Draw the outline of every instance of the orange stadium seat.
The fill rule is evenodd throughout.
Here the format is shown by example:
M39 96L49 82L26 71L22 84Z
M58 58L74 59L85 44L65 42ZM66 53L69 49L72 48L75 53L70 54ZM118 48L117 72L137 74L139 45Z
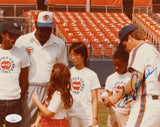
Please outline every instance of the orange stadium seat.
M96 5L96 6L101 5L105 6L103 5L114 6L122 6L122 0L115 0L117 1L113 0L92 0L91 3L91 5Z
M16 5L14 4L19 5L36 5L37 4L37 0L0 0L0 4L3 5Z
M111 44L104 44L104 55L105 57L109 57L112 56L113 51L113 47L115 47Z
M33 10L34 7L36 10L37 6L37 0L0 0L0 7L1 5L3 9L4 8L6 15L14 16L15 17L20 15L18 14L22 14L24 11L25 10L29 10L29 9L31 6ZM10 13L8 11L9 9ZM21 9L22 8L24 9Z
M93 56L98 57L102 57L103 55L103 45L101 44L92 44L93 49L92 47L93 51Z
M105 42L106 42L107 39L114 42L119 42L118 36L118 32L120 28L121 28L126 24L128 24L132 22L122 13L96 13L78 12L53 12L54 18L53 20L55 24L63 24L63 26L57 25L57 26L63 34L68 30L67 32L72 31L79 31L79 32L87 34L85 37L84 41L88 40L89 41L98 42L99 40ZM78 37L79 35L80 40L83 40L81 36L81 34L77 35ZM35 13L33 12L32 14L34 18ZM67 38L69 36L65 37ZM71 39L74 40L76 39ZM64 30L62 30L63 28ZM68 34L65 34L66 35Z
M56 31L58 34L62 34L62 36L66 39L63 39L67 42L71 42L72 43L77 41L87 43L85 42L96 43L101 43L99 44L106 43L114 43L118 44L119 43L118 32L124 25L132 23L130 19L123 13L106 13L100 12L102 13L90 12L58 12L54 11L53 13L54 17L53 20L55 25ZM112 47L104 46L98 47L94 45L92 45L94 53L89 55L100 56L106 55L104 56L109 56L111 48ZM32 18L33 22L35 17L35 12L34 12L30 14L33 15L33 20Z
M86 0L48 0L48 4L49 6L56 5L86 5Z
M135 13L137 14L133 14L133 21L137 24L143 29L141 30L144 30L146 34L152 38L154 42L159 43L160 35L160 24L159 24L155 21L149 16L147 14Z

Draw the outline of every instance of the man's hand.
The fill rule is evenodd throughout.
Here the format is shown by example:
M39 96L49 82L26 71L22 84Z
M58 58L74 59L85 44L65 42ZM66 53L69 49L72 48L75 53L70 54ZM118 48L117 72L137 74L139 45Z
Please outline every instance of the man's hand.
M118 103L121 98L122 97L118 94L114 95L112 95L108 97L104 100L104 104L108 107L109 106L113 106Z
M37 92L35 91L32 95L31 99L32 99L33 102L37 105L38 102L39 104L39 98Z

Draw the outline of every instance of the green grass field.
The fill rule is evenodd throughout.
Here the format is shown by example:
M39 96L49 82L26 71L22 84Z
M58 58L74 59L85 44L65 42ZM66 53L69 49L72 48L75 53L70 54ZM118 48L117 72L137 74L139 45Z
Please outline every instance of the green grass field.
M107 123L108 113L108 108L104 106L106 105L103 104L103 102L98 102L98 123L100 127L107 127Z

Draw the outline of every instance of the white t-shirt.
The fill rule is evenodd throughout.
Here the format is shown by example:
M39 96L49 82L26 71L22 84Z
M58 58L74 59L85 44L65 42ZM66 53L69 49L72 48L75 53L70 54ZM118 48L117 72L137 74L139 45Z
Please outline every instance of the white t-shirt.
M66 115L67 111L64 107L64 103L61 99L61 93L59 91L55 91L52 97L52 98L48 104L47 108L48 106L48 110L50 110L50 111L55 113L55 116L50 119L62 119L66 118Z
M84 67L83 69L79 70L78 70L74 67L73 66L70 70L71 74L71 93L73 97L73 105L69 111L69 116L73 116L79 118L87 119L91 119L93 118L92 107L92 97L91 90L93 90L99 88L100 88L100 83L97 74L93 71L88 68Z
M0 99L3 100L8 100L19 99L21 95L20 96L21 89L19 83L19 77L21 69L22 68L24 68L30 65L30 63L28 57L25 52L24 52L20 49L14 46L13 47L13 48L9 50L4 50L0 48Z
M142 73L143 74L145 74L145 81L143 86L142 84L140 90L138 94L141 95L160 95L160 53L152 46L150 44L144 43L145 44L141 44L132 50L130 53L128 68L132 68Z
M131 73L127 72L124 74L119 74L116 72L112 73L114 74L109 75L107 79L106 80L105 85L105 89L111 92L113 92L113 95L117 94L117 93L123 89L123 85L124 87L128 82L130 79L130 74ZM121 109L121 113L123 109L123 111L128 111L128 108L130 104L128 102L126 107L125 105L125 108ZM124 106L125 101L124 101L120 103L120 106ZM117 104L114 106L117 106L118 102ZM113 109L115 109L114 107Z
M29 69L29 82L40 83L44 83L49 81L50 75L51 70L53 65L58 62L68 65L68 59L67 59L65 43L59 38L52 34L51 35L48 41L42 46L41 45L37 39L35 37L35 31L32 31L34 32L22 36L17 39L16 44L16 46L20 47L28 53L31 63L31 65Z
M114 74L109 75L107 79L106 80L105 85L105 89L111 91L109 92L113 92L113 94L115 94L122 90L123 89L123 85L124 87L128 82L130 78L130 73L128 72L124 74L119 74L116 72L112 73Z

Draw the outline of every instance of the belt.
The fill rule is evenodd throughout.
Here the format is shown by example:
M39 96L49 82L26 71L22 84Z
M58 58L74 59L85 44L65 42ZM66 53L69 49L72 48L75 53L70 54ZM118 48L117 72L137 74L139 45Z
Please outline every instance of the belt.
M29 82L29 86L37 86L46 87L49 83L50 82L40 83Z
M159 96L157 95L152 95L152 99L154 100L158 100Z
M3 102L9 102L20 101L22 99L19 99L7 100L0 99L0 103Z
M153 95L151 96L153 100L158 100L159 98L159 96L157 95ZM136 100L136 98L137 97L133 96L133 100Z

